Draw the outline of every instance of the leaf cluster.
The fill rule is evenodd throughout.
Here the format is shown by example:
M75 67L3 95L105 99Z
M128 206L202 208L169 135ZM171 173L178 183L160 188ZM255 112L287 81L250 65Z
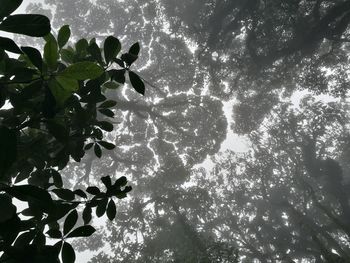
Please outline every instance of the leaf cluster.
M128 71L131 84L138 93L144 95L145 87L141 78L130 68L138 57L140 48L137 42L127 52L118 56L121 50L121 45L118 39L112 36L107 37L100 48L95 40L80 39L76 42L70 41L71 32L68 25L61 27L56 37L51 33L50 20L43 15L11 15L21 4L22 0L0 0L0 30L8 32L36 37L42 37L46 40L43 52L31 46L19 46L11 39L0 36L0 202L2 211L0 217L0 262L59 262L59 254L64 262L75 262L75 251L67 240L78 237L89 237L96 230L89 224L92 219L92 209L96 208L96 214L99 218L106 213L109 220L114 220L117 214L115 200L124 198L131 189L124 176L112 183L111 176L106 176L101 179L106 188L104 192L96 186L89 186L86 190L65 188L60 171L67 166L71 159L79 162L90 148L94 149L95 154L99 159L102 155L102 149L111 150L115 148L115 144L104 139L105 132L113 132L114 125L113 119L117 102L106 98L104 94L107 89L115 89L125 83L125 75ZM28 207L18 212L13 198L24 201ZM76 227L80 212L85 225ZM46 239L58 239L54 245L47 245ZM64 219L63 226L58 223Z

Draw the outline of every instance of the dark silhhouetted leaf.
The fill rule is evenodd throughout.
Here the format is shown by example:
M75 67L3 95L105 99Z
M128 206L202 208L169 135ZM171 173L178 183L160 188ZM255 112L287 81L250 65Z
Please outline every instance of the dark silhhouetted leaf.
M129 53L124 53L124 55L123 53L121 57L122 61L123 61L128 65L126 66L131 66L133 62L134 63L138 57L136 55Z
M90 42L89 46L88 46L87 50L90 54L98 63L102 64L103 61L102 60L101 51L98 45L94 42Z
M74 193L74 194L86 199L87 197L86 193L84 191L80 189L77 189L73 191Z
M105 121L100 121L99 123L98 121L98 126L103 130L109 132L113 131L113 124L109 122Z
M108 72L112 79L113 80L119 83L124 84L125 82L125 74L126 70L124 69L117 70L113 69Z
M22 4L23 0L0 0L0 20L9 15L13 12Z
M92 217L92 209L89 205L85 207L83 211L82 217L85 225L89 223L91 221Z
M111 187L112 183L111 181L111 177L108 175L103 177L102 176L101 180L106 187L107 189Z
M103 198L103 199L99 201L96 209L96 213L97 217L99 217L103 216L106 211L107 204L108 202L108 198Z
M117 56L120 51L121 47L121 45L118 39L112 36L110 36L106 38L104 42L104 54L106 63L108 64Z
M63 184L62 178L59 172L55 170L52 169L51 171L51 175L53 179L53 184L54 182L55 187L60 188L64 185Z
M110 150L114 149L115 147L116 146L112 143L111 143L104 141L98 141L97 143L104 147L105 149Z
M127 178L124 176L122 176L115 181L114 185L118 187L122 187L126 185L127 183Z
M68 41L70 37L71 33L69 25L65 25L61 27L58 33L57 39L58 45L59 48L61 49Z
M69 243L65 242L63 243L62 252L62 262L65 263L74 263L76 258L75 252L73 248Z
M60 198L64 200L70 201L74 200L75 196L75 195L72 190L61 188L59 189L53 189L52 192L54 193Z
M133 71L129 71L129 75L130 81L135 90L139 93L143 95L144 95L145 91L145 86L143 82L139 76L135 73Z
M44 58L46 62L50 69L55 70L57 67L59 55L58 54L58 48L56 39L54 37L50 37L52 38L49 38L44 47Z
M60 230L56 228L51 228L53 229L49 229L46 233L47 234L52 238L58 239L62 238L62 234Z
M8 32L22 34L34 37L42 37L50 33L51 28L49 19L46 16L34 14L20 14L16 15L12 15L7 17L0 25L0 30Z
M1 209L0 218L0 223L4 222L12 218L16 212L16 208L12 203L10 196L4 194L0 194L0 205Z
M67 236L67 238L78 237L86 237L90 236L96 231L95 228L90 225L86 225L79 227L75 229L70 233Z
M30 47L21 47L22 51L27 55L32 64L36 67L41 71L42 71L42 67L43 61L40 51L34 48Z
M83 38L79 40L78 41L75 45L76 52L81 55L85 55L87 51L89 45L88 41L84 38Z
M92 148L94 144L95 143L89 143L85 145L84 150L88 150Z
M109 109L99 109L98 111L102 114L108 117L112 117L110 118L114 117L114 112Z
M14 244L15 247L22 247L27 245L34 239L35 235L35 231L29 231L22 233L16 240L16 242Z
M97 144L95 144L94 147L94 151L95 155L99 158L101 158L102 154L102 152L100 146Z
M130 48L128 53L133 55L137 56L139 55L140 47L139 43L137 42L133 44Z
M21 50L13 40L8 38L2 37L0 37L0 48L1 48L8 51L13 53L22 54L22 52Z
M94 79L102 75L104 71L100 66L95 63L86 61L84 62L80 62L73 64L69 66L60 73L60 76L74 79L79 80Z
M12 130L11 130L4 126L0 126L0 179L12 165L16 160L17 156L17 140L16 133Z
M99 194L100 192L99 188L95 186L91 186L87 188L86 191L87 192L90 194L95 195Z
M77 222L78 218L78 214L76 209L75 209L69 213L65 220L63 230L63 234L66 235L71 231Z
M107 216L111 221L114 220L114 219L116 215L116 206L113 200L111 198L110 200L107 207Z
M19 186L14 186L7 188L3 189L5 192L18 199L22 201L28 202L32 202L39 206L46 212L46 211L50 211L54 205L51 197L49 193L45 190L35 186L31 185L21 185Z
M99 108L111 108L117 105L117 102L113 100L108 100L99 105Z

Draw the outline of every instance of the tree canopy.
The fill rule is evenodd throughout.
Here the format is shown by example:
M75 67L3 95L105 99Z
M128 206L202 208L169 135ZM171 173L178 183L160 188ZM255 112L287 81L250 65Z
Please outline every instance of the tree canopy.
M53 29L65 24L71 25L75 47L61 49L61 59L81 46L90 47L90 42L77 40L97 37L95 43L106 43L105 38L112 34L118 37L123 46L132 46L137 40L142 47L139 58L133 64L139 76L149 87L143 98L127 85L110 90L114 81L124 84L123 71L118 62L117 71L112 71L112 84L98 82L107 100L117 101L112 111L118 124L113 132L103 134L105 139L97 139L96 144L89 144L79 163L69 162L61 172L65 188L70 189L77 187L84 189L90 184L99 185L100 175L127 176L134 188L127 198L116 203L117 214L113 223L100 223L100 230L90 237L71 244L78 251L89 251L93 256L90 262L324 262L350 262L349 212L349 144L349 32L350 5L348 0L185 0L77 1L45 0L43 4L31 3L28 10L48 15L52 20ZM221 151L237 143L231 138L232 134L246 141L245 151ZM115 148L96 159L100 152L97 147L102 140L115 144ZM79 85L90 88L89 81L78 80ZM64 61L65 66L81 61ZM18 38L19 43L35 40ZM85 60L92 55L87 47ZM94 63L102 66L96 56ZM85 97L77 91L78 99Z

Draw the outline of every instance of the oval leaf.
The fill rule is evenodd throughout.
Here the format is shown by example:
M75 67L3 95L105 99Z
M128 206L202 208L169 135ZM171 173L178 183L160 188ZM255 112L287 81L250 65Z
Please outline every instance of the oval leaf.
M144 95L145 91L145 86L143 82L139 76L138 75L131 71L129 71L129 75L130 81L135 90L139 93L143 95Z
M114 219L116 215L116 207L114 202L111 198L108 204L107 211L107 216L111 221L114 220Z
M44 58L46 62L49 67L50 68L54 70L57 68L58 56L58 48L56 40L54 38L50 38L49 41L47 41L44 47Z
M56 194L59 198L65 200L70 201L74 200L75 196L75 195L72 190L61 188L59 189L53 189L52 192Z
M85 225L89 223L91 221L92 217L92 210L90 206L86 206L84 210L83 211L83 216L82 214L83 220Z
M0 47L3 49L13 53L22 54L22 52L15 42L11 39L3 37L0 37Z
M0 30L8 32L22 34L35 37L42 37L50 33L51 28L49 19L46 16L34 14L19 14L17 15L8 16L0 25Z
M64 228L63 231L64 235L68 234L70 231L75 225L78 219L78 214L75 208L73 211L69 213L65 220L64 224Z
M104 43L104 54L106 63L108 64L117 56L120 51L121 47L121 45L118 39L112 36L108 36L110 37L107 37Z
M42 71L42 64L43 62L42 57L40 51L34 48L30 47L21 47L22 51L27 55L32 64L36 67L41 71Z
M92 62L79 62L69 66L59 74L61 76L78 80L94 79L98 77L103 74L104 70L98 65Z
M62 262L65 263L74 263L76 258L74 250L70 244L66 242L64 242L62 249Z
M58 35L57 39L58 45L60 49L67 43L70 37L71 33L69 25L65 25L61 27L58 33Z

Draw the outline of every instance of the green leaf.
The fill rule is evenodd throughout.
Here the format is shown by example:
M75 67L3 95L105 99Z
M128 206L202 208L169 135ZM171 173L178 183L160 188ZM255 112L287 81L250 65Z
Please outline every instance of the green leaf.
M89 47L87 49L90 54L98 63L103 64L101 53L101 51L99 47L95 42L91 42L89 45Z
M58 35L57 39L58 45L60 49L67 43L70 37L71 33L69 25L65 25L61 27L58 33Z
M95 144L94 147L94 151L95 155L99 158L101 158L102 154L102 152L100 146L97 144Z
M110 150L114 149L115 147L116 146L112 143L111 143L104 141L98 141L97 143L104 147L105 149Z
M76 237L86 237L90 236L96 231L95 228L89 225L84 225L86 226L82 226L75 229L69 234L68 234L67 238Z
M58 76L54 79L51 79L49 83L49 87L57 103L62 106L68 98L72 95L74 91L77 91L79 87L76 79L74 79L62 76Z
M81 55L85 55L87 51L89 45L87 40L83 38L79 40L75 45L76 52Z
M60 73L60 76L68 78L72 78L78 80L94 79L102 75L104 71L100 66L92 62L79 62L69 66Z
M116 82L112 81L111 81L104 83L103 86L104 87L107 89L114 89L114 90L119 88L120 86L120 84Z
M51 29L49 20L46 16L33 14L19 14L17 15L8 16L0 25L0 30L8 32L22 34L35 37L41 37L47 35Z
M66 235L70 232L77 222L78 218L78 214L76 209L75 209L69 213L65 220L63 230L63 234Z
M63 89L71 94L79 89L79 85L77 80L72 78L68 78L63 76L57 76L56 78L57 82L61 85Z
M73 63L74 61L74 52L72 50L68 49L61 49L60 53L61 55L61 59L64 61L68 63Z
M133 72L131 71L129 71L129 77L132 85L137 92L143 95L144 95L145 91L145 86L143 82L139 76Z
M97 217L99 217L103 216L103 215L106 211L107 204L108 202L108 198L103 198L103 199L99 201L96 209L96 213Z
M83 211L83 216L82 214L83 220L85 225L89 223L91 221L92 217L92 210L90 206L86 206L84 210Z
M46 62L50 69L55 70L56 70L58 62L58 57L59 59L58 52L58 48L56 40L54 38L50 38L49 41L47 41L44 47L44 58Z
M104 54L106 63L108 64L117 56L120 51L121 47L121 45L118 39L112 36L108 36L110 37L107 37L104 43Z
M22 4L23 0L0 0L0 20L14 12L18 7Z
M108 132L114 131L113 130L113 124L106 121L100 121L99 123L98 121L98 126L102 129Z
M42 67L43 61L40 51L34 48L30 47L21 47L22 51L27 55L32 64L36 67L41 71L42 71Z
M75 196L75 195L72 190L61 188L59 189L54 189L51 191L60 198L64 200L70 201L74 200Z
M101 108L111 108L117 105L117 102L113 100L108 100L104 102L97 107Z
M140 50L140 46L138 42L137 42L133 44L130 48L128 53L133 55L138 56Z
M4 174L5 175L6 172L12 165L16 160L17 156L17 140L16 133L12 130L11 130L4 126L0 126L0 180Z
M116 206L113 200L111 198L110 200L107 207L107 216L111 221L114 220L114 219L116 215Z
M65 242L63 243L62 252L62 262L65 263L74 263L76 258L76 256L73 248L69 243Z
M22 52L21 50L13 40L8 38L2 37L0 37L0 48L1 48L8 51L13 53L22 54Z

